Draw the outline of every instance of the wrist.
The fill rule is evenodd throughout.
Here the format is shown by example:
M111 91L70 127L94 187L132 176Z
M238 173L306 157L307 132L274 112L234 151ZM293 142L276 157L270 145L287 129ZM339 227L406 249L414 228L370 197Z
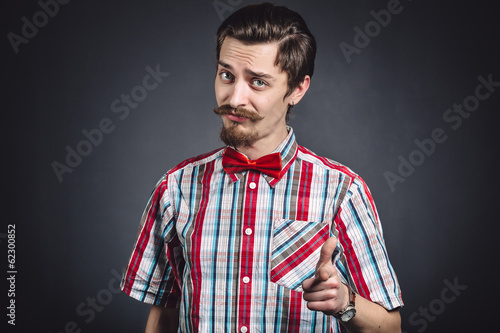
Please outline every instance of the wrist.
M344 296L345 294L345 301L343 304L345 305L339 310L341 311L343 310L350 304L351 300L351 296L352 292L351 288L347 285L342 283L343 286L345 291Z
M349 287L345 285L347 289L346 296L347 294L347 302L344 308L336 313L335 312L334 317L338 319L341 323L346 323L352 319L355 315L356 314L355 303L356 294Z

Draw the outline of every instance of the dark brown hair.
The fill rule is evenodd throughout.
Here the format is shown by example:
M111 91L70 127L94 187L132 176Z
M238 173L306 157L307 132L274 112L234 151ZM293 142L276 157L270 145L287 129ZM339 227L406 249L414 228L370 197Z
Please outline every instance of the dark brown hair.
M278 6L267 2L262 4L248 5L238 10L225 19L217 31L216 59L219 60L221 47L226 37L232 37L242 42L253 44L274 42L278 43L278 52L275 64L288 75L288 90L284 97L289 96L293 91L304 79L306 75L312 77L314 70L314 63L316 52L316 43L303 18L297 13L283 6Z

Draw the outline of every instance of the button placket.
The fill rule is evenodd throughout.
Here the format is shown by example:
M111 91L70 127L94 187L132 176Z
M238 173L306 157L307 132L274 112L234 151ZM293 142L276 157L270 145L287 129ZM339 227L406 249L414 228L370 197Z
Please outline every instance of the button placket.
M241 324L239 331L244 333L249 332L250 313L251 313L252 277L254 261L253 247L254 241L255 218L257 209L256 207L260 177L260 173L250 169L246 176L245 182L245 190L243 219L241 227L242 237L240 267L239 304L241 309L238 320Z

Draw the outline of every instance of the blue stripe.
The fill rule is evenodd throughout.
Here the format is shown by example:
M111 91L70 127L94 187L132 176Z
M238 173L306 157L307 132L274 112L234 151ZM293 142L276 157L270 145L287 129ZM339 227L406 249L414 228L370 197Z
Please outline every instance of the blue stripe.
M295 163L291 165L291 166L287 172L287 174L286 181L287 179L285 190L283 201L283 214L282 218L286 218L289 216L290 206L291 189L291 185L293 181L293 177L295 165Z

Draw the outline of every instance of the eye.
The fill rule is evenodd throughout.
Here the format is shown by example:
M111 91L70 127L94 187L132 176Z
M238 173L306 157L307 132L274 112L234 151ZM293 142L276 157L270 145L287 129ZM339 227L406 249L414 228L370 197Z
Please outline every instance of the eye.
M256 79L251 82L257 87L261 88L266 86L267 84L266 82L260 79Z
M233 79L232 73L231 75L229 72L226 72L224 71L219 74L222 80L225 81L229 81Z

